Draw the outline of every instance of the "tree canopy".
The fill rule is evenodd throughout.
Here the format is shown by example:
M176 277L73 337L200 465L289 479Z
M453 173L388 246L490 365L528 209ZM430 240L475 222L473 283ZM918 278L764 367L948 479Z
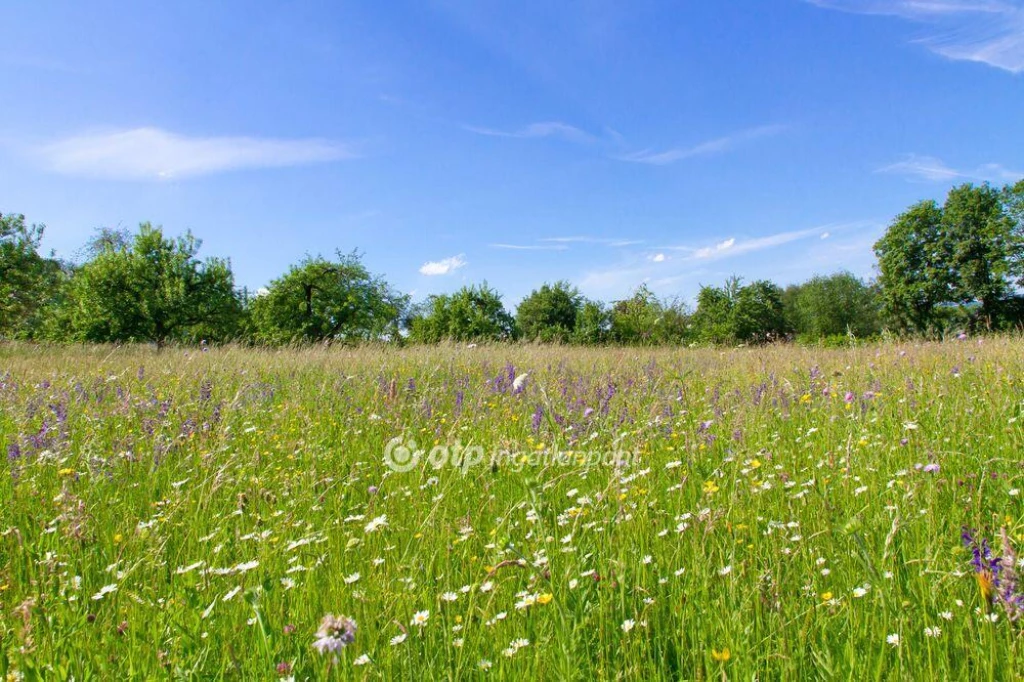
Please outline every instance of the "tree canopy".
M234 289L233 276L228 261L215 258L199 261L196 256L202 243L189 233L174 239L165 237L161 228L144 222L130 241L103 241L96 245L93 257L78 268L71 280L59 313L64 331L70 340L96 342L126 341L153 342L160 346L170 341L195 342L202 340L229 340L237 334L243 308Z
M328 260L322 257L308 257L300 263L292 266L286 274L272 282L265 292L255 297L251 304L251 321L255 338L264 343L318 342L329 340L376 340L398 338L400 319L408 304L408 297L395 292L382 278L370 274L356 252L345 256L338 252L336 260Z

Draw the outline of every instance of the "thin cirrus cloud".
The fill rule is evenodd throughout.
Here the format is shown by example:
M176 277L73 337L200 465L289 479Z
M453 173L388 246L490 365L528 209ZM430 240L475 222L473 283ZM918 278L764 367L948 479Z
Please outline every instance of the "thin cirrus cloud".
M581 143L591 142L595 140L594 136L574 126L561 122L549 121L530 124L520 129L510 131L469 125L463 126L465 130L479 135L497 137L522 139L559 138L570 142Z
M158 128L145 127L125 130L78 135L51 142L33 150L33 154L50 170L62 174L118 180L159 180L178 179L244 169L275 168L321 163L351 158L357 155L346 145L325 139L287 139L221 136L190 136L173 133Z
M958 180L988 182L1013 182L1024 177L1024 171L1013 170L996 163L984 164L973 169L954 169L940 159L934 157L909 154L900 161L880 168L875 172L900 175L914 181L931 182L953 182Z
M896 16L904 19L931 26L930 35L917 41L936 53L951 59L978 62L1014 73L1024 73L1024 0L804 0L819 7L853 13Z
M523 245L503 243L493 243L489 245L492 248L507 250L530 251L564 251L568 249L568 245L560 244Z
M729 151L746 142L760 138L778 135L788 128L783 125L773 124L750 128L717 138L705 141L689 147L679 147L661 151L646 149L613 157L619 160L628 162L655 165L666 165L690 158L714 155Z
M603 245L611 247L622 247L643 244L644 240L635 240L616 238L610 238L587 236L568 236L564 237L556 237L544 238L540 240L541 242L561 244L590 244Z
M454 256L442 259L438 261L429 261L423 264L419 270L420 274L427 276L441 276L451 274L467 265L464 254Z
M875 226L873 222L862 221L845 224L833 224L808 229L787 231L761 237L742 239L731 237L706 246L662 246L639 261L635 260L623 266L591 271L582 278L580 285L585 288L608 291L649 281L662 285L673 284L693 276L695 272L702 272L700 265L783 246L794 242L816 238L816 241L830 238L832 233L850 230L866 230Z

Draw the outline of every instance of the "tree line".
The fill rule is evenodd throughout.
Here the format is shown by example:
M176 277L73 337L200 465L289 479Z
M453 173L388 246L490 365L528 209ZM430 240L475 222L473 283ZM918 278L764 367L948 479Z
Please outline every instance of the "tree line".
M766 279L746 283L734 276L723 284L702 286L693 310L678 299L662 299L642 285L628 298L608 304L587 299L567 281L546 283L519 302L514 315L506 309L500 294L485 283L466 286L453 293L433 295L416 304L366 268L357 252L305 258L257 293L236 287L229 260L197 257L201 244L191 233L169 238L162 229L145 222L134 232L101 228L73 262L39 252L45 226L27 224L23 215L0 215L0 338L61 342L148 342L157 344L237 341L265 345L331 342L437 343L443 341L523 340L575 344L756 344L788 339L819 343L844 343L851 339L870 339L887 331L904 335L938 335L954 330L1004 330L1024 326L1024 183L1002 187L966 184L951 189L943 204L923 200L895 218L875 247L878 277L868 282L844 271L783 288Z

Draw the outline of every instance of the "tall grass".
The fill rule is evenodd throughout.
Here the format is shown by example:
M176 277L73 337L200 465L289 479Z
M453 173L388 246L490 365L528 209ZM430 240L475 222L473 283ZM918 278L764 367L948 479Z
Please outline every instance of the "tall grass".
M12 679L350 679L1019 679L1024 672L1022 627L995 597L982 591L960 537L964 525L993 540L1003 527L1018 551L1024 540L1024 343L1018 337L836 350L785 348L718 350L563 349L545 347L156 351L144 348L0 346L0 444L7 454L0 472L0 671ZM334 654L313 649L322 618L331 613L356 621L355 640ZM425 455L435 445L457 445L487 454L477 466L434 468ZM384 461L385 445L395 437L425 454L411 471L393 472ZM587 458L612 451L632 455L629 464Z

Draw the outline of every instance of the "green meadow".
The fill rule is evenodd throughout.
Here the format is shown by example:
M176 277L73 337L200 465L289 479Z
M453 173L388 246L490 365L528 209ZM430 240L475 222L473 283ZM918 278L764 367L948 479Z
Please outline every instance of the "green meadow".
M0 346L0 671L8 680L219 679L666 680L881 679L1008 680L1024 676L1024 619L1016 575L1024 567L1024 427L1024 342L1017 336L843 348L627 349L510 345L285 349Z

